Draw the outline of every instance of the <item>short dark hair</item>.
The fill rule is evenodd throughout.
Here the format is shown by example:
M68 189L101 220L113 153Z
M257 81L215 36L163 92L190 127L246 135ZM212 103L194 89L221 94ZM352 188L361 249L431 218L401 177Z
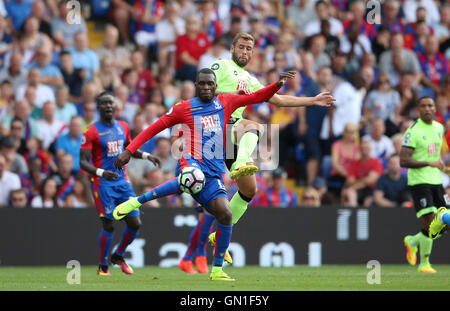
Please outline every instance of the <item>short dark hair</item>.
M241 39L245 40L246 41L253 41L251 42L255 43L255 39L254 38L251 34L243 32L241 32L237 34L236 33L235 37L234 37L231 45L234 46L235 46L238 40Z
M216 75L215 75L214 71L209 68L203 68L201 69L197 72L196 81L198 80L200 74L210 74L214 75L214 79L216 79Z
M100 98L106 95L109 95L113 97L114 99L115 97L111 92L107 91L102 91L99 95L98 94L96 98L97 104L100 100Z
M422 100L427 99L431 99L433 102L434 104L434 98L430 96L426 95L421 97L417 100L417 101L416 105L418 106L421 102Z

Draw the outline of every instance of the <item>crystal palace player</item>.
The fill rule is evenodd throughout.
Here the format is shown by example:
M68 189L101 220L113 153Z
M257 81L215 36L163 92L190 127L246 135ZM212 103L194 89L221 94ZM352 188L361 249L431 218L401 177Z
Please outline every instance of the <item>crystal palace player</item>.
M215 217L217 221L216 242L213 265L210 276L212 280L234 281L222 269L224 256L230 242L232 230L232 217L222 177L225 172L225 155L226 125L231 115L237 108L247 105L263 102L272 97L281 87L287 79L294 76L295 72L282 73L278 81L269 86L249 95L224 94L215 96L215 92L217 87L215 74L211 69L205 68L198 72L196 84L197 97L178 103L165 115L138 135L116 160L116 167L120 168L129 161L132 154L143 144L161 131L177 124L188 125L184 132L189 132L185 147L176 170L177 176L183 167L193 166L200 168L206 176L206 182L204 188L192 197ZM114 218L119 219L131 212L145 202L163 196L180 191L177 178L175 178L139 197L133 198L118 206L113 212Z
M100 114L100 120L88 127L83 136L80 154L80 168L92 175L92 190L95 203L101 218L103 229L100 234L100 259L98 275L110 275L108 268L108 258L114 233L112 211L115 206L136 195L127 179L125 171L119 171L115 169L114 162L117 157L131 140L130 131L127 123L115 119L115 97L104 91L97 98L97 108ZM132 268L124 262L123 255L127 246L132 243L138 233L140 225L139 210L135 210L125 218L126 226L118 247L111 257L111 263L120 265L123 272L127 274L133 274ZM145 152L137 151L133 153L133 157L147 159L156 164L160 165L159 159ZM92 156L93 165L89 162Z

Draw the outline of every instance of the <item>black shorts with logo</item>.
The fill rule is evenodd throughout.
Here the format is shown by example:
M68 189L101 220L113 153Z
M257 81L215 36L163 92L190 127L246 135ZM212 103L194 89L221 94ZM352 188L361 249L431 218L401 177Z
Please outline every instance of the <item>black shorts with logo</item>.
M438 185L424 184L417 184L419 185L409 186L416 211L417 218L430 213L436 213L437 209L444 206L448 208L450 207L450 202L449 198L444 189L442 184Z

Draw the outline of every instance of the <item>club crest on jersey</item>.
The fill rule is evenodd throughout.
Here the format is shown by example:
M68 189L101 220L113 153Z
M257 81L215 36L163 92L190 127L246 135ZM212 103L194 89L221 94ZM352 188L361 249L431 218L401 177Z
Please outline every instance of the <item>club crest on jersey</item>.
M222 109L222 105L220 103L217 99L213 99L215 100L213 101L215 106L215 109L220 110L218 109Z

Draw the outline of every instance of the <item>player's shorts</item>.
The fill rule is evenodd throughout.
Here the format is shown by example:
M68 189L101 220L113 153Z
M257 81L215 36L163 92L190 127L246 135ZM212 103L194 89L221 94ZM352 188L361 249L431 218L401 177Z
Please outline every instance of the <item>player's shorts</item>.
M205 184L202 190L196 194L191 195L197 202L199 204L209 212L211 212L209 208L212 201L213 201L219 197L223 197L228 200L227 192L224 185L222 176L220 177L210 177L205 174ZM196 159L183 159L183 167L188 166L192 166L201 169L201 165L199 163ZM175 173L176 177L181 173L181 166L179 161L176 168ZM197 212L198 211L196 207Z
M100 216L111 220L115 220L112 214L116 206L126 201L132 197L136 196L132 187L129 183L122 183L118 185L108 185L102 184L99 180L95 179L91 184L92 191L94 198L95 204ZM135 209L127 215L132 217L139 216L140 214L139 210Z
M442 185L418 184L419 185L409 186L412 197L416 213L417 218L432 213L436 213L438 208L445 206L448 208L450 207L450 202L449 198L444 189Z

